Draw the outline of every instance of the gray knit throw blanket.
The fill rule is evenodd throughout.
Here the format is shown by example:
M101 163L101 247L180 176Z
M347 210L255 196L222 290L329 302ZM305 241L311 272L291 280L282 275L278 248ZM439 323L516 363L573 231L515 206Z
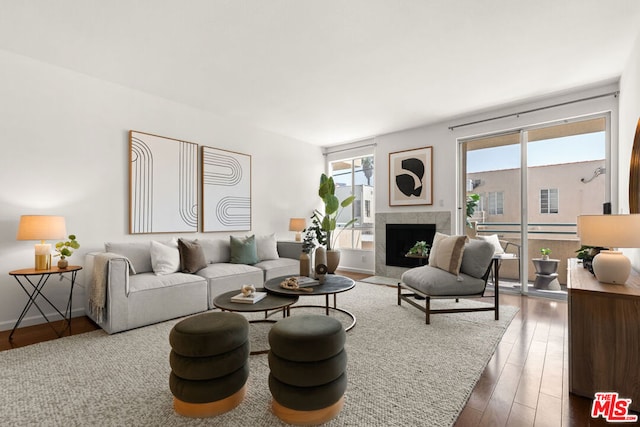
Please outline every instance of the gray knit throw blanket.
M89 309L90 313L99 324L105 319L105 309L107 293L107 280L109 272L109 261L112 259L121 259L125 258L121 255L113 253L100 253L95 256L93 270L93 279L91 284L91 288L89 292Z

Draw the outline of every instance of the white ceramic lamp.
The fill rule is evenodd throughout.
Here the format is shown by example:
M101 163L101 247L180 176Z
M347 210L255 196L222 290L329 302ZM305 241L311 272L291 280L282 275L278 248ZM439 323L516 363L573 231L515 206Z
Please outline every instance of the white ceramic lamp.
M301 233L306 227L306 222L305 218L291 218L290 221L289 226L289 230L291 231L295 231L296 233L295 237L295 241L300 241L302 240Z
M635 248L640 247L640 214L632 214L630 215L582 215L578 217L578 233L582 245L598 247L605 247L611 249L602 251L593 258L593 269L596 277L601 283L624 284L628 278L631 270L631 265L629 260L621 251L613 250L615 248Z
M45 240L57 240L66 238L66 227L64 217L60 216L36 215L25 215L21 216L17 234L17 240L40 240L40 243L35 245L35 270L47 270L51 268L51 245L46 243Z

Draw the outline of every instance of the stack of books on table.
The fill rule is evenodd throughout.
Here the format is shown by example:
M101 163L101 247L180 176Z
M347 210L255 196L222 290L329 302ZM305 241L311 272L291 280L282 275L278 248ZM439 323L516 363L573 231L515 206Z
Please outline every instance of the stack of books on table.
M267 292L255 292L249 296L245 296L241 293L238 294L232 297L230 301L238 303L254 304L263 299L267 296Z
M306 287L318 285L320 284L319 280L315 279L305 276L296 276L295 278L297 281L299 287Z

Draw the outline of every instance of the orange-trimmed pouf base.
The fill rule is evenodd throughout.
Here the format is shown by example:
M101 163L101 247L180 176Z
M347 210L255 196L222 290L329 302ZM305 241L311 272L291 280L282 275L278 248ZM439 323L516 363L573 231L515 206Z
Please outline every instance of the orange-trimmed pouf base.
M247 386L246 383L240 390L228 397L217 401L206 403L190 403L182 401L174 396L174 408L175 412L182 416L196 418L204 418L216 416L229 411L238 406L243 400L246 394Z
M335 403L325 408L316 410L304 411L296 410L284 407L274 399L272 399L272 411L279 419L286 423L294 425L317 425L325 423L336 417L340 412L344 405L344 395Z

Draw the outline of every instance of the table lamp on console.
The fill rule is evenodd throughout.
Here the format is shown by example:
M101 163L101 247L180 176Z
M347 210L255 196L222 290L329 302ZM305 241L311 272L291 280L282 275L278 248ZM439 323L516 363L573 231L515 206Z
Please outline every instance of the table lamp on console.
M44 243L47 240L58 240L66 238L66 227L64 217L60 216L38 215L22 215L19 223L17 235L17 240L40 240L40 243L35 245L35 270L47 270L51 268L51 244Z
M631 271L631 264L629 260L621 251L613 250L615 248L640 248L640 214L630 214L628 215L582 215L577 218L578 234L581 244L587 246L611 248L608 250L602 250L593 259L593 269L596 277L601 283L620 284L625 284Z

